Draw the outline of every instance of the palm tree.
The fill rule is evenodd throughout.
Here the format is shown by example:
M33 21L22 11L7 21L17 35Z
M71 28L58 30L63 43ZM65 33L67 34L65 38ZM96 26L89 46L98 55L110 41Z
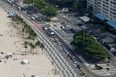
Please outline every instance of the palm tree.
M37 47L33 44L31 47L33 50L33 56L34 54L34 49Z
M41 49L42 47L42 52L45 47L43 43L41 43L40 46ZM42 53L43 55L43 52Z
M31 40L32 36L30 35L26 38L30 40Z
M40 46L41 42L39 41L38 40L35 44L35 45L38 49L38 46ZM37 54L37 51L36 52Z
M28 42L26 40L24 43L25 47L24 45L25 51L25 56L26 54L26 50L28 47L27 46Z
M37 47L32 43L29 44L32 50L33 50L33 55L34 53L34 49ZM31 52L32 54L32 51Z
M26 49L29 47L27 45L23 46L25 47L25 56L26 54Z

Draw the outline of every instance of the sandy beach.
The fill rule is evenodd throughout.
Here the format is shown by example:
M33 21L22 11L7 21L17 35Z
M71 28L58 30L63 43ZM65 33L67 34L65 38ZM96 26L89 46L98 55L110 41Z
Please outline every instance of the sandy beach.
M39 53L34 55L32 54L22 55L25 51L24 45L23 44L25 40L24 38L23 40L23 36L21 36L19 31L13 27L13 24L10 18L8 18L8 16L7 12L5 12L1 7L0 9L0 20L1 18L0 23L0 52L2 52L5 54L0 54L0 61L1 59L0 65L0 69L1 69L0 73L0 77L32 77L30 76L35 75L35 77L60 77L59 74L55 75L55 71L54 71L55 69L51 62L50 62L48 58L44 53L42 55L42 49L36 49L35 48L35 53L36 51L37 50L38 52ZM12 57L7 59L4 59L4 56L8 54L12 54ZM27 60L30 62L27 64L21 64L22 59L23 60ZM31 49L27 49L27 51L29 50Z

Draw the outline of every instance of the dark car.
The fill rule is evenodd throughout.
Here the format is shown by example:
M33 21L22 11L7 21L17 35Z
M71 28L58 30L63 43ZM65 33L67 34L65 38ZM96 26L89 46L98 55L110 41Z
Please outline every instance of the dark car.
M114 56L116 56L116 52L113 52Z
M112 57L110 56L107 58L110 60L112 60Z
M77 64L75 63L77 63L76 60L72 57L69 58L73 61L73 63Z
M74 29L70 29L71 32L74 33L75 33L75 30Z
M78 67L76 68L81 69L81 66L79 65L76 66Z
M64 25L62 26L66 27L66 23L64 22L62 22L61 25Z
M82 71L82 67L79 65L77 65L77 68L81 71Z

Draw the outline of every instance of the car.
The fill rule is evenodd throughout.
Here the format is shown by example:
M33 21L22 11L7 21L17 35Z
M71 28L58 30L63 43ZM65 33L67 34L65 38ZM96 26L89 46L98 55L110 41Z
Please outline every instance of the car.
M13 4L11 4L15 7L17 5Z
M116 56L116 52L113 52L114 56Z
M110 60L112 60L112 57L110 56L107 58Z
M86 70L83 69L82 72L83 75L86 76L87 76L87 74Z
M59 41L58 44L60 47L62 45Z
M89 30L88 29L86 26L79 26L83 29Z
M12 6L12 1L10 1L9 2Z
M80 65L77 65L78 70L79 69L82 69Z
M65 28L66 26L65 22L62 22L61 25L63 25Z
M31 17L33 18L31 19L35 21L35 17Z
M29 11L27 11L27 14L31 14L31 12Z
M75 33L75 30L74 29L70 29L71 32L74 33Z
M73 61L74 65L75 64L77 63L75 59L72 57L69 58Z
M19 11L20 10L21 11L22 10L21 7L17 7Z
M71 58L72 57L70 53L66 54L69 55L67 56Z
M63 50L64 50L66 54L70 53L64 48Z

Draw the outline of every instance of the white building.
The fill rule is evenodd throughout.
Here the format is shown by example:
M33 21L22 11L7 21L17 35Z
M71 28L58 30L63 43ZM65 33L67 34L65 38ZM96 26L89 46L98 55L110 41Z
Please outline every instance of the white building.
M95 14L99 14L103 16L108 20L112 22L116 23L116 0L87 0L87 6L91 6L90 5L93 7L94 13Z

